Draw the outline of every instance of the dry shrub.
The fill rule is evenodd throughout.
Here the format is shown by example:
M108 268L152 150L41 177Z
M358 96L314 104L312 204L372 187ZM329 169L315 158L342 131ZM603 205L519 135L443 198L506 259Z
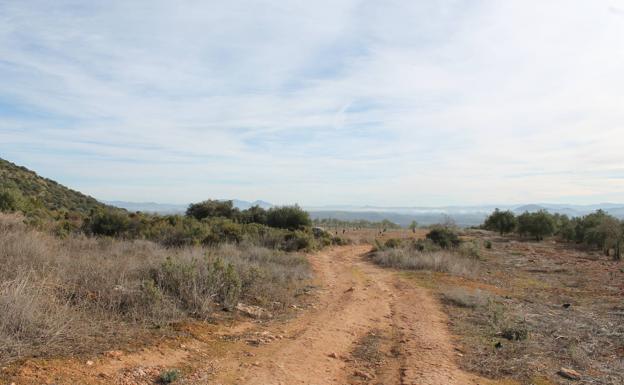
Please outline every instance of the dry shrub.
M450 305L468 308L475 308L487 305L490 298L489 294L486 293L479 289L469 290L459 287L453 287L442 292L443 301Z
M44 354L48 352L90 350L87 346L95 338L110 340L115 336L155 325L160 327L189 317L207 319L215 309L231 309L239 301L273 308L286 308L310 276L307 260L301 256L249 245L225 245L210 247L165 248L149 241L127 241L71 235L63 239L26 228L19 216L0 214L0 362L32 354Z
M372 261L382 266L411 270L426 270L438 272L445 272L455 275L466 276L470 276L474 275L478 267L478 263L475 259L463 256L461 254L446 250L434 251L421 251L408 245L395 248L378 250L371 254Z

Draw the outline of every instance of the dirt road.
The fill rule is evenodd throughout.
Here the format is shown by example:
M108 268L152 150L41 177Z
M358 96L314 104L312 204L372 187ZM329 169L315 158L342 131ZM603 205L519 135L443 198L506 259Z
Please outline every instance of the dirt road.
M148 384L162 368L183 367L185 374L180 382L190 384L206 384L293 385L298 384L321 385L333 384L462 385L488 383L460 371L453 361L458 353L454 350L447 330L446 317L428 291L391 270L379 268L363 258L370 245L340 247L320 252L310 257L317 277L318 292L313 306L302 311L292 320L242 324L237 327L195 333L195 338L181 343L169 344L115 357L106 357L87 364L81 361L64 362L55 364L49 362L26 363L16 383L42 383L43 378L57 383L112 384Z

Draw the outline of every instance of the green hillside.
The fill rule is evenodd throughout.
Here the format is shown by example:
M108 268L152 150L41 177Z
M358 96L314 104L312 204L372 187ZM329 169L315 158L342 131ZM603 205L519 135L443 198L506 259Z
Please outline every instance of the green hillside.
M48 210L63 210L79 212L87 215L93 209L101 209L110 207L99 202L94 198L68 188L52 180L40 176L34 172L24 167L19 166L0 158L0 190L9 191L17 191L25 198L32 201Z

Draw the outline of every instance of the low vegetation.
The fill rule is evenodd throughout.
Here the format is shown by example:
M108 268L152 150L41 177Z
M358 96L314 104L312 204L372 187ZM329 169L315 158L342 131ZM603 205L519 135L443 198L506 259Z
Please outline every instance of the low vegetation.
M19 214L2 214L0 218L0 356L4 361L27 355L93 349L87 345L105 344L108 337L118 338L118 329L130 335L150 326L163 327L174 321L189 319L207 319L217 310L233 308L239 301L264 307L272 311L286 309L309 277L309 268L305 257L246 243L166 248L150 241L87 237L83 235L71 235L62 239L27 227Z
M440 226L434 228L426 235L426 239L409 239L403 240L391 238L383 244L377 243L370 257L373 262L382 266L410 270L424 270L449 273L455 275L470 276L476 273L478 269L478 251L472 250L472 243L466 246L460 245L459 235L451 228Z
M523 384L549 384L562 383L558 372L561 367L573 369L581 374L582 382L590 384L616 384L624 382L624 349L624 309L621 303L624 274L621 264L597 249L582 247L566 242L541 242L531 238L527 239L501 238L482 231L468 231L462 237L465 244L490 244L489 248L480 249L481 273L467 277L440 276L435 281L425 275L419 276L439 293L450 320L452 332L459 337L460 364L467 370L495 379L514 379Z

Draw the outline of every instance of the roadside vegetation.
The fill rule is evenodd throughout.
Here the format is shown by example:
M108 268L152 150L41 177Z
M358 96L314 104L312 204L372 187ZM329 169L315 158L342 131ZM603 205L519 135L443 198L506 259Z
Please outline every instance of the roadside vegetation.
M258 205L242 211L234 207L232 201L208 200L190 205L184 215L161 215L132 212L106 205L6 161L0 159L0 364L22 357L87 353L119 345L145 334L160 335L175 332L171 326L181 322L227 317L241 304L242 308L260 307L263 314L278 314L286 311L311 278L307 259L299 253L345 243L342 238L313 227L308 213L296 205L263 209Z
M311 275L307 260L302 256L248 243L205 246L199 245L168 248L147 240L123 240L73 235L61 238L26 227L20 214L2 214L0 218L0 355L4 361L35 354L79 352L106 345L109 339L128 338L147 329L167 327L171 322L193 319L206 320L221 310L233 310L239 302L259 306L274 312L285 311Z

